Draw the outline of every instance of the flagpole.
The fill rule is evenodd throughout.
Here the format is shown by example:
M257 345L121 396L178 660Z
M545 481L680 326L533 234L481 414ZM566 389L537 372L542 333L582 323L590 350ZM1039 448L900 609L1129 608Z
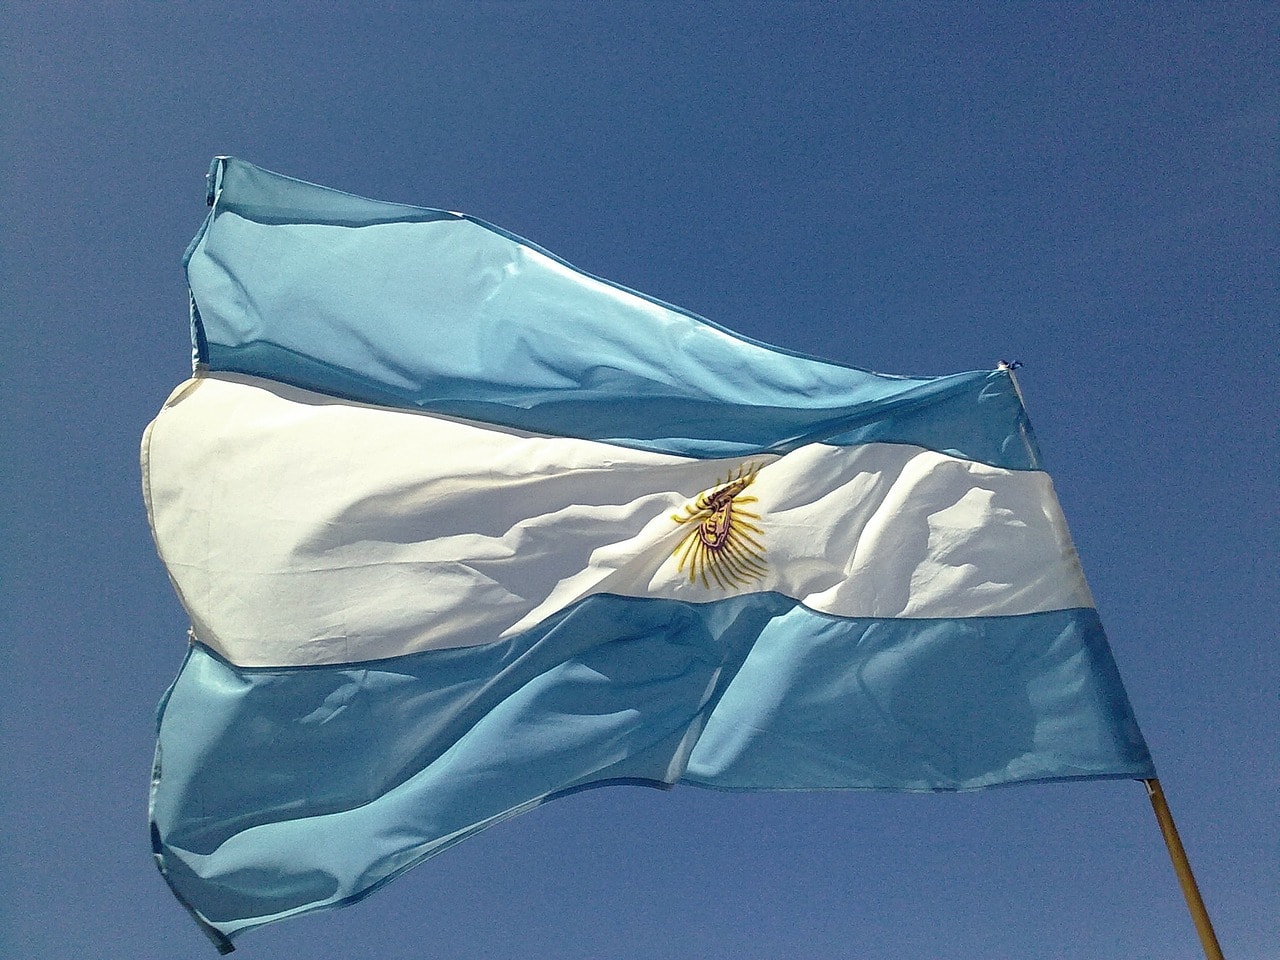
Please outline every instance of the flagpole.
M1209 916L1201 896L1171 813L1157 777L1142 780L1147 792L1171 858L1174 868L1207 960L1224 960L1223 955Z

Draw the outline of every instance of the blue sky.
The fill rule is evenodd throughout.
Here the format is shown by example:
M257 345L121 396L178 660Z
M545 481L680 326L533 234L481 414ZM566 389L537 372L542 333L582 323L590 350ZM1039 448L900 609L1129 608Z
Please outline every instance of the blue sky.
M688 308L752 337L887 373L938 374L1022 360L1021 385L1122 671L1228 957L1263 958L1280 942L1280 732L1277 546L1277 11L1274 5L897 4L608 3L164 4L10 3L4 52L1 347L5 483L3 738L0 943L14 958L215 956L152 866L145 817L156 703L182 662L186 623L150 542L138 486L140 431L190 367L181 253L205 214L203 173L216 153L367 196L466 211L532 240L588 271ZM243 956L309 958L1197 957L1199 949L1141 787L1124 782L1024 787L955 796L831 793L729 795L613 788L565 798L449 850L355 907L267 927L239 941Z

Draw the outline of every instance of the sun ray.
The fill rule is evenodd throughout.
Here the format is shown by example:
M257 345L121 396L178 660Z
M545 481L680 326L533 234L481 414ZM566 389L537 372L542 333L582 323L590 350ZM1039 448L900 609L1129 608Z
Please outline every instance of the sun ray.
M712 589L713 584L723 590L740 589L767 576L763 528L753 521L761 521L760 513L745 508L745 504L758 504L758 498L744 493L747 487L754 482L758 468L753 464L743 464L714 487L700 494L670 518L679 525L692 525L690 529L673 551L679 573L684 573L687 564L690 584L701 582L704 589Z

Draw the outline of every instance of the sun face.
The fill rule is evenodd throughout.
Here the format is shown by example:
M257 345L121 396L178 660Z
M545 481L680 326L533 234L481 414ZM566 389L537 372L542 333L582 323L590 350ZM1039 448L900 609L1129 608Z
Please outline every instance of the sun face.
M700 583L709 590L713 583L723 589L736 590L764 577L767 571L764 555L763 532L756 522L760 520L759 514L745 507L758 501L757 497L745 495L745 491L754 482L758 466L744 465L715 487L700 494L684 508L684 513L671 515L675 523L694 525L671 554L678 559L678 570L683 573L687 568L690 583Z

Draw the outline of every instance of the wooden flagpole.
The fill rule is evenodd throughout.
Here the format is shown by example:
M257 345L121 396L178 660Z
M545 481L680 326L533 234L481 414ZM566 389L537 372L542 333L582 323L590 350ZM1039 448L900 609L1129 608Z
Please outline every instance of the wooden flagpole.
M1203 948L1207 960L1224 960L1223 955L1210 919L1202 899L1171 813L1165 800L1158 778L1142 779L1166 844L1177 876Z

